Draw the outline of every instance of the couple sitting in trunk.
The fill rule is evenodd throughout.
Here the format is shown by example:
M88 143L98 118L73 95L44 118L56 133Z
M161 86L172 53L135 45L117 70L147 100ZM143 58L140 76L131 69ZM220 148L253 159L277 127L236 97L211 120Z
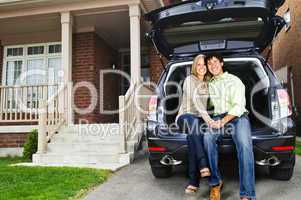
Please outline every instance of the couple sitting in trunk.
M240 198L244 200L255 198L255 183L254 160L250 123L247 115L245 93L245 86L238 77L223 71L224 60L219 54L211 54L206 56L200 54L194 59L192 67L192 74L185 79L183 87L183 97L179 112L176 121L179 127L187 131L188 156L189 174L189 181L188 185L185 189L185 193L195 193L199 186L200 177L204 178L208 178L210 187L210 200L221 200L221 191L223 184L222 178L218 166L218 147L217 142L225 132L229 130L237 149L237 156L239 163L240 191ZM209 96L210 102L214 108L212 116L207 113L207 102Z

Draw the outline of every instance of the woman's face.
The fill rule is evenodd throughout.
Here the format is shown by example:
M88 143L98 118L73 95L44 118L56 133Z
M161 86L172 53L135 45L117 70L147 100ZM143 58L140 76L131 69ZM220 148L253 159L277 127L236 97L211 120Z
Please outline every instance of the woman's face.
M201 59L198 59L196 66L196 71L198 75L203 76L206 74L207 70L205 63L204 58L199 58Z

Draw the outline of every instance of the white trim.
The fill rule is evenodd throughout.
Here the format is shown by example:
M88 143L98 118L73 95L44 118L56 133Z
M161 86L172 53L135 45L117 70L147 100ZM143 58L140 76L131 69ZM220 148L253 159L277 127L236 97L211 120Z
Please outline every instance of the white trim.
M13 126L0 126L0 134L3 133L9 134L12 133L27 133L34 129L37 129L38 127L38 125L15 125Z
M80 16L99 15L106 14L110 14L118 12L126 12L130 11L126 8L122 8L124 9L117 9L105 11L92 11L94 12L90 11L90 12L88 11L84 13L76 13L72 16L76 16L76 17Z
M60 58L62 57L62 53L55 53L49 54L49 46L52 45L61 44L60 40L59 42L37 43L26 44L16 45L10 45L4 46L2 72L2 85L6 85L6 81L7 77L6 76L7 62L9 61L13 61L22 60L22 72L26 72L27 70L27 64L28 60L37 59L43 59L44 61L44 65L45 69L48 69L48 59L51 58ZM28 55L27 51L28 47L34 47L36 46L43 46L44 48L44 52L43 54L35 55ZM23 56L12 56L8 57L7 54L7 49L10 48L23 48ZM46 70L47 74L46 75L48 79L48 70ZM19 83L22 84L26 84L24 83Z
M23 148L19 147L15 148L0 148L0 157L4 157L11 156L13 157L18 156L18 157L22 156L23 152Z
M75 11L93 9L99 8L103 8L126 6L130 4L135 3L140 4L140 0L113 0L115 1L109 0L102 0L100 1L91 1L93 2L86 1L82 1L74 3L64 3L60 5L38 6L28 9L21 9L10 12L1 12L0 15L0 19L4 18L17 17L35 15L53 13L57 13L69 11Z

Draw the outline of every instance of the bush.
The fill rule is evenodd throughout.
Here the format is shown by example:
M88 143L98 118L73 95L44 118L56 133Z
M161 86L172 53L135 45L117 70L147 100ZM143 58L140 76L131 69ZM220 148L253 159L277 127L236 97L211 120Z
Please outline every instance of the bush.
M32 160L32 155L37 152L38 140L38 131L39 130L35 129L30 132L24 145L23 156L24 159L28 159Z

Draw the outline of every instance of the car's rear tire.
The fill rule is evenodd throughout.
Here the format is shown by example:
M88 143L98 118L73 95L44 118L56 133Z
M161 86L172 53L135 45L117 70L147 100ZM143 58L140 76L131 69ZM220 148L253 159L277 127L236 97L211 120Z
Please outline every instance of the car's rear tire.
M294 171L295 161L295 155L293 155L293 159L290 160L280 164L279 166L269 167L269 173L271 178L277 180L287 181L291 179L293 175Z
M170 166L163 166L165 165L159 166L152 166L151 164L152 175L153 173L154 177L159 178L167 178L171 176L172 174L172 167Z

